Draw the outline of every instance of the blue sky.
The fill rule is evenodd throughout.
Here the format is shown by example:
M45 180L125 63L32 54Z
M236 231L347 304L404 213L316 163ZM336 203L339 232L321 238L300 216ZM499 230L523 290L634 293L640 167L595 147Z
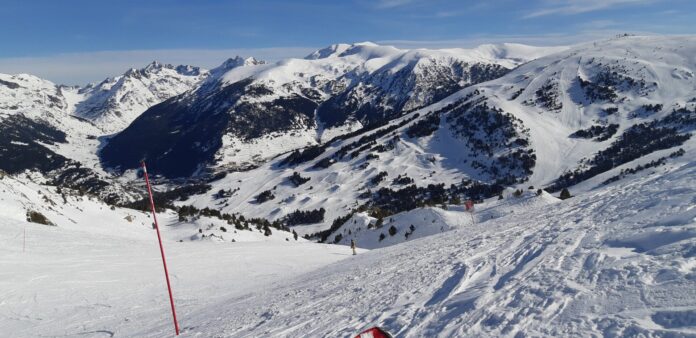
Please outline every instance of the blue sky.
M0 73L28 72L62 83L84 83L120 73L132 66L142 66L152 59L173 63L189 63L213 68L227 57L239 54L272 60L303 55L314 49L338 42L372 41L407 48L471 47L483 43L516 42L537 45L567 44L606 37L625 32L640 34L696 34L696 0L506 0L470 1L429 0L345 0L341 1L285 0L229 1L199 0L180 1L148 0L131 1L71 0L58 1L30 0L0 0Z

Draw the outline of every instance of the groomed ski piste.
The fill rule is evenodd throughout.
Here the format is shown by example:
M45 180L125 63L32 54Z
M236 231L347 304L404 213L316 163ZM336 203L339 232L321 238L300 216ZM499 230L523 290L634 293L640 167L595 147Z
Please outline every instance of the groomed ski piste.
M454 206L445 210L420 209L393 217L406 222L439 214L441 223L453 223L450 231L352 255L348 247L307 242L261 240L235 243L216 241L178 242L177 226L162 226L183 337L348 337L377 324L398 337L532 336L679 337L696 335L696 197L696 165L685 160L564 200L530 191L477 204L473 224L469 213ZM0 223L1 258L0 265L0 330L14 337L173 337L171 318L154 231L142 225L115 225L112 234L76 228L49 227L1 218ZM26 251L21 247L24 228L27 232Z

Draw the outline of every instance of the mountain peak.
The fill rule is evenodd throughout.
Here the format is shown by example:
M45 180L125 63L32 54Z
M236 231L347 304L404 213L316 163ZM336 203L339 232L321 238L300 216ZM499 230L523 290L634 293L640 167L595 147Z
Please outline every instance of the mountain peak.
M372 57L379 56L398 51L395 47L389 46L384 46L368 41L363 41L350 44L343 43L335 44L329 46L318 50L306 56L305 59L312 60L323 59L361 54L368 58Z
M166 65L166 66L155 60L154 60L146 66L143 70L147 71L156 70L160 69L164 67L169 68L171 68L171 65ZM170 67L165 67L168 66Z
M338 44L333 44L329 46L315 51L305 57L305 59L311 60L322 59L326 58L335 57L351 47L351 44L340 43Z
M244 58L240 56L236 56L226 60L219 66L211 70L211 78L215 78L221 75L234 68L244 66L248 66L265 64L266 62L262 60L259 60L253 57Z

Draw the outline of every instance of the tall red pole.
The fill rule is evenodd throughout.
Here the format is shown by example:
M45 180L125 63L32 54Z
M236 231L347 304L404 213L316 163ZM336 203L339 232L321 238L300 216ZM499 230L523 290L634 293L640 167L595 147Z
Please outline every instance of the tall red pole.
M172 313L175 329L176 335L178 336L180 332L176 314L174 302L168 272L162 241L156 216L156 211L153 197L148 175L146 167L145 161L142 161L142 166L150 200L150 204L157 234L165 275L168 291Z

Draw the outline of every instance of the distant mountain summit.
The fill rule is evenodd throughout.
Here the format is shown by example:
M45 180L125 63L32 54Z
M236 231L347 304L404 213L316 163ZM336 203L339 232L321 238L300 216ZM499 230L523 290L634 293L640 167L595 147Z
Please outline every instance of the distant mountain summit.
M80 101L75 106L74 115L91 121L106 133L112 133L122 130L132 122L137 116L148 108L155 104L182 93L193 88L208 76L209 72L201 68L185 65L175 66L154 61L142 69L130 69L122 75L112 78L108 78L101 82L78 89L72 93Z

